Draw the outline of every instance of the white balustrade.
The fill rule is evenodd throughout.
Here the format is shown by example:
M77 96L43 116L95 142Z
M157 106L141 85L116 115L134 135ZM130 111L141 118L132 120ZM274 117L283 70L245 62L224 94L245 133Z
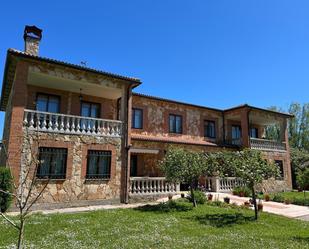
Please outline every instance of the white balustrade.
M271 140L262 139L254 138L250 138L250 144L252 149L262 150L269 151L277 150L278 151L284 151L286 150L286 146L285 143Z
M171 183L166 181L165 177L130 177L130 185L129 194L132 195L141 195L170 194L175 194L180 190L180 186L179 184Z
M218 177L207 177L206 180L206 187L210 190L214 192L232 192L235 187L241 186L245 186L244 182L240 179L235 177L226 177L222 178Z
M30 130L34 130L46 132L62 133L69 134L82 134L98 136L120 137L122 128L122 122L117 120L113 120L101 119L86 117L70 115L55 113L43 112L32 110L25 109L24 116L24 126L28 127Z

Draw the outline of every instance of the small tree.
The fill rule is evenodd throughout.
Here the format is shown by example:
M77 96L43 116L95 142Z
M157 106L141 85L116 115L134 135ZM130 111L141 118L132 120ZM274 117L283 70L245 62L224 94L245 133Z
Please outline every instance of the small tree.
M23 143L21 146L20 151L24 158L21 168L19 181L13 181L13 189L8 189L0 188L0 193L3 195L12 197L14 201L15 205L19 212L19 217L18 215L19 222L17 223L8 217L4 212L5 211L0 210L0 215L11 225L18 230L18 235L17 248L19 249L23 248L24 234L25 225L26 221L30 214L31 208L41 197L45 189L49 182L49 179L43 182L37 180L36 173L40 163L37 156L39 145L39 136L37 132L29 134L28 129L25 129L25 134L23 138ZM8 159L8 155L9 156L4 147L2 149ZM9 164L7 168L11 168ZM15 182L19 182L16 186Z
M191 197L194 208L197 206L196 200L194 194L195 189L196 191L197 184L196 184L201 176L208 174L210 172L212 172L207 161L207 156L201 153L189 151L179 148L172 148L171 146L168 150L164 158L160 163L160 166L168 181L179 183L186 183L190 185Z
M255 219L258 219L258 214L256 198L256 193L255 189L257 184L262 182L262 181L279 175L279 170L277 166L273 163L266 160L262 158L262 154L260 151L248 149L244 149L246 150L235 152L221 153L223 164L222 170L224 171L228 168L233 171L235 176L241 178L252 191L252 196L255 213Z
M298 186L302 189L304 194L304 198L306 198L306 190L309 186L309 168L304 169L306 170L300 171L298 172L297 177L297 182Z

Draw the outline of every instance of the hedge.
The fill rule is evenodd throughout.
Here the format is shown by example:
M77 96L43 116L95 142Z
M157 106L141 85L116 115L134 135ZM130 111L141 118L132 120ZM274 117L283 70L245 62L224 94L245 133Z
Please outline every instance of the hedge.
M11 174L9 168L4 167L0 167L0 188L1 190L11 192L13 189L13 183ZM0 192L0 208L1 212L4 212L9 208L12 201L12 199L11 195L10 195Z

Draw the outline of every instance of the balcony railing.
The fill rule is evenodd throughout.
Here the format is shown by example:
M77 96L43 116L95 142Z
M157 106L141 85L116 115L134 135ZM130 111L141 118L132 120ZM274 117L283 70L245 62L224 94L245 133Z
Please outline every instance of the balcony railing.
M253 149L269 151L275 151L273 150L280 151L285 151L286 149L286 144L281 142L270 140L254 138L250 138L250 142L252 150Z
M165 177L130 177L130 185L129 194L132 195L150 195L163 194L161 195L168 194L176 194L178 190L179 192L180 186L181 185L173 183L170 183L166 181Z
M78 116L70 115L55 113L43 112L32 110L25 109L24 116L24 126L28 127L30 131L31 130L35 130L44 132L48 132L70 134L92 135L96 136L121 137L122 122L117 120L109 120Z

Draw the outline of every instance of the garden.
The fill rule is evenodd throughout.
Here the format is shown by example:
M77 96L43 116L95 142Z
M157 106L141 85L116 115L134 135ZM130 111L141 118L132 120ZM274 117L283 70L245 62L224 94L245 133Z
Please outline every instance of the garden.
M34 214L29 217L26 226L24 244L26 248L309 248L309 223L262 212L258 220L254 220L254 214L252 210L216 201L206 201L203 205L199 202L197 207L193 208L192 204L185 197L178 201L170 201L156 205L148 205L133 209L120 209L68 214L54 214L50 215ZM0 218L0 248L14 248L19 233L4 220Z

